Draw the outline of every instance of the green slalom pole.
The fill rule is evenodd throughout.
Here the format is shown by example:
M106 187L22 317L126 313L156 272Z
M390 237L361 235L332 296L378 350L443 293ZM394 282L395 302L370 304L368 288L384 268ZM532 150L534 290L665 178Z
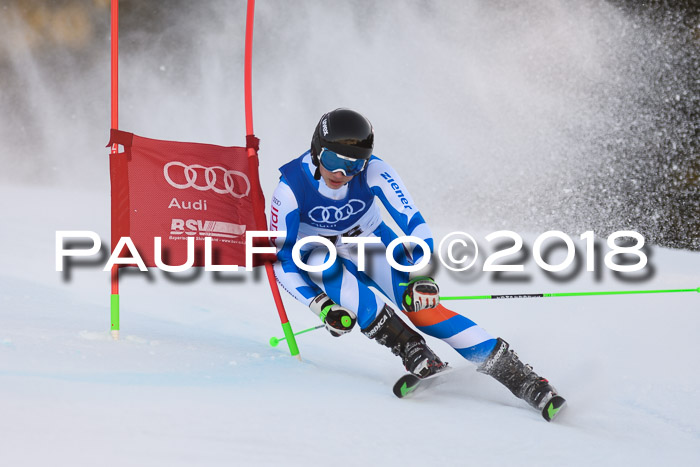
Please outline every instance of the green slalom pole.
M308 332L325 327L325 325L319 325L317 326L293 333L290 326L284 329L285 336L281 338L271 337L269 342L272 347L276 346L283 340L287 339L289 343L294 342L294 346L296 347L296 343L295 340L289 338L297 335Z
M111 331L112 338L117 341L119 337L120 325L120 315L119 294L112 294L110 300L110 309Z
M458 296L441 296L439 300L467 300L490 299L528 298L564 297L581 296L619 295L638 294L669 293L674 293L695 292L700 293L700 287L696 288L686 289L643 290L615 291L583 292L555 293L523 294L512 294L490 295Z

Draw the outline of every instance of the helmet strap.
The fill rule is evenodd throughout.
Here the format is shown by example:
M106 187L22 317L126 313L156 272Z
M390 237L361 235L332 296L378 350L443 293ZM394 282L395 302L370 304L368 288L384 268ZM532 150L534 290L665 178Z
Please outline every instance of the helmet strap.
M316 169L314 175L314 179L318 181L318 179L319 181L321 176L320 171L320 159L319 155L315 153L314 147L312 145L311 152L312 163L316 166Z

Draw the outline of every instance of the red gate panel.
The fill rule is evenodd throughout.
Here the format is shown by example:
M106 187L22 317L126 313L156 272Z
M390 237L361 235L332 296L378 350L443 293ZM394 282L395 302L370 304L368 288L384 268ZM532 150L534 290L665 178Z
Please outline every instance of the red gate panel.
M147 266L154 267L154 237L162 237L162 260L169 265L181 265L187 261L187 238L195 238L195 266L204 266L204 238L212 238L214 264L245 265L245 233L249 230L256 230L251 195L263 196L251 182L246 147L225 147L207 144L155 140L112 129L109 146L115 143L123 146L125 151L110 155L110 170L112 202L112 251L121 237L130 237Z

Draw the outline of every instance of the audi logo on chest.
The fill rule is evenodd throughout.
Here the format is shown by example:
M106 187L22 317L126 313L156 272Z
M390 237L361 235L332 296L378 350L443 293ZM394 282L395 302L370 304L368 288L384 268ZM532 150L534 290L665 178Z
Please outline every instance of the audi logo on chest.
M249 194L251 186L248 177L240 171L230 170L220 166L208 167L196 164L188 165L178 161L174 161L166 164L163 169L164 178L170 186L179 189L193 188L200 191L204 191L211 190L219 194L230 194L235 198L241 198L245 197ZM185 183L176 183L171 177L171 169L173 175L178 173L182 174L179 178L185 179ZM219 182L221 179L223 183L223 188ZM242 186L244 183L245 189Z
M366 204L362 200L354 199L341 207L329 206L318 206L310 210L308 214L309 218L314 222L331 224L348 219L352 216L361 212L365 209Z

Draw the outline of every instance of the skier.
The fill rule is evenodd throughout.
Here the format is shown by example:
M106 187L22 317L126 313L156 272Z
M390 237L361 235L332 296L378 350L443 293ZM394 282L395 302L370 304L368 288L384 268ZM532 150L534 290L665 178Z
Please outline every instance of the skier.
M390 165L372 154L374 135L371 123L358 112L340 108L323 115L314 130L310 150L280 168L280 181L272 197L270 230L286 231L286 236L274 239L278 258L274 270L279 284L296 299L311 309L321 320L329 332L336 337L350 332L357 322L364 335L391 349L393 353L401 357L407 371L423 379L444 369L445 364L428 346L424 338L401 319L392 306L399 308L421 332L445 341L466 359L476 364L478 371L491 376L503 384L515 395L539 410L557 393L550 383L520 361L507 342L490 334L467 318L440 305L438 285L430 277L415 277L391 267L384 254L385 248L398 235L382 221L378 199L405 235L418 237L428 245L431 252L409 244L395 248L392 254L397 264L412 265L433 251L433 241L431 232L401 179ZM307 236L323 236L336 247L337 258L331 267L321 272L308 272L297 266L292 258L295 242ZM324 265L329 257L329 249L321 244L309 242L299 249L299 258L308 266ZM366 255L360 255L358 245L346 240L358 237L379 243L381 254L374 254L370 244L366 245ZM391 305L369 288L374 287L391 300Z

